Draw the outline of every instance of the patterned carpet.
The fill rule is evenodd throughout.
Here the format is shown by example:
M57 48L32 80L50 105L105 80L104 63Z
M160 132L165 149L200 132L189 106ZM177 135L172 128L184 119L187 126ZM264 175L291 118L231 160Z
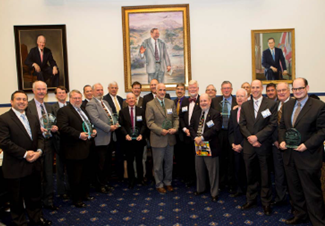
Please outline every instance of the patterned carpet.
M286 225L282 222L293 215L290 214L290 206L274 207L272 216L264 216L261 205L255 208L245 211L238 209L240 205L245 204L245 197L231 198L227 192L221 192L217 203L213 203L208 193L198 196L193 195L195 188L187 188L177 180L173 180L175 191L163 195L158 193L153 186L137 186L130 191L125 183L114 183L112 184L115 189L111 194L101 194L93 191L91 195L95 196L95 200L86 202L87 208L82 209L76 208L72 205L70 201L64 201L57 197L54 203L60 207L60 211L52 211L44 210L45 217L53 222L53 225L69 225L82 226L95 225L104 226L108 225L112 226L129 225L147 226L160 225L164 226L189 225ZM9 217L5 217L2 222L8 225Z

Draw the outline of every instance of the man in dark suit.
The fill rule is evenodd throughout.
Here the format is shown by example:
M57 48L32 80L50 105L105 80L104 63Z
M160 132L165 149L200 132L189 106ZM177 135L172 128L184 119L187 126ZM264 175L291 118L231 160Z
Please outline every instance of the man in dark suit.
M117 95L118 91L119 88L117 83L115 82L111 82L108 87L108 94L107 94L102 98L107 101L113 112L113 113L117 114L122 108L123 102L123 98Z
M132 88L132 93L135 95L136 99L136 106L140 107L141 108L142 108L143 102L143 98L140 96L142 87L141 83L140 83L136 81L134 83L133 81ZM126 107L129 105L125 102L127 101L123 101L123 103L122 108Z
M150 82L150 88L151 92L145 95L144 95L143 99L143 103L142 107L146 112L146 107L147 103L154 99L156 97L157 93L156 94L157 90L157 87L158 83L159 83L157 79L152 79ZM165 98L171 99L169 94L167 92Z
M240 124L240 129L244 137L244 143L243 152L246 169L247 183L247 191L246 196L247 202L240 208L243 210L248 209L256 205L258 192L259 179L258 176L260 171L261 200L265 215L270 215L272 211L270 206L272 198L271 184L269 162L272 155L270 147L272 140L272 135L277 126L276 115L276 103L262 96L263 86L261 80L254 80L251 85L253 99L244 103L241 108L240 119L239 126Z
M246 190L246 178L245 165L243 157L243 150L244 138L240 130L239 123L241 108L242 104L247 101L247 91L242 88L236 91L236 100L238 104L238 107L231 110L229 121L229 125L228 129L229 135L229 141L233 151L234 151L234 157L235 177L237 186L236 193L232 194L231 197L237 197L245 194Z
M132 93L128 93L126 101L128 106L124 108L120 111L119 117L119 121L121 126L121 132L125 140L123 142L124 151L126 155L127 163L127 167L129 183L129 188L133 188L135 184L135 175L133 163L136 159L137 178L139 183L145 185L145 182L143 180L143 163L142 165L143 150L145 143L145 138L144 138L146 127L144 119L145 113L140 107L136 106L136 96Z
M50 80L49 86L50 84L52 88L53 87L57 87L59 84L59 73L58 68L56 62L53 57L52 54L51 50L45 47L46 41L45 37L43 35L39 35L38 37L37 35L37 47L32 48L29 53L24 63L31 69L34 68L35 70L34 75L37 75L37 80L43 81L47 83L47 80Z
M58 131L54 136L55 142L54 140L54 145L56 153L56 166L57 188L57 193L62 199L67 200L68 198L69 185L67 176L65 172L65 163L63 154L60 149L60 136ZM67 102L66 102L68 90L63 86L57 86L54 92L56 97L58 101L52 105L52 111L53 115L57 117L57 113L59 109L67 105Z
M212 99L211 107L215 109L222 114L222 128L218 135L219 137L219 141L221 146L220 165L220 188L223 189L227 186L229 193L235 193L236 182L234 172L235 171L234 164L234 153L229 143L228 134L228 124L229 120L230 112L233 107L237 105L236 98L232 96L232 83L228 81L224 81L221 85L221 89L222 95Z
M91 200L94 198L89 196L89 164L88 160L91 144L90 140L97 135L96 130L92 128L87 112L81 109L82 99L82 94L77 90L72 90L69 95L70 104L59 109L58 114L58 125L60 129L61 143L62 150L66 159L68 176L69 176L71 191L71 197L74 205L79 208L87 207L83 200ZM89 128L88 126L85 132L82 124L87 122L90 123Z
M209 84L206 88L206 92L209 96L211 99L215 98L217 94L217 91L214 85L213 84Z
M182 173L182 177L184 178L186 186L189 187L195 184L196 177L195 166L195 150L194 143L190 136L190 130L189 132L190 124L191 120L194 112L200 110L199 101L199 83L195 80L190 80L188 88L189 98L185 98L181 103L179 116L180 120L180 125L179 132L182 136L183 140L181 144L182 146L180 157L181 161Z
M295 99L292 99L285 103L282 110L282 115L279 127L279 138L280 148L284 151L283 156L291 201L294 208L294 217L286 220L285 224L297 224L306 222L309 217L313 225L325 225L325 209L323 200L320 180L322 163L322 159L324 152L324 148L323 143L325 139L325 104L321 101L308 97L309 86L307 80L303 78L296 78L293 83L292 89ZM300 143L297 148L287 148L286 131L293 128L300 133L301 137Z
M286 75L287 73L286 63L284 57L283 52L280 48L276 48L275 46L275 42L274 38L269 38L268 40L268 44L269 48L263 51L262 58L262 64L265 69L265 74L266 80L279 80L283 79L282 75ZM283 73L282 71L283 68Z
M266 96L271 100L277 101L277 94L276 85L273 83L268 83L266 86Z
M199 195L205 192L207 183L206 175L206 171L208 172L208 176L210 185L210 192L213 203L218 200L219 186L219 157L221 150L219 145L217 133L221 130L221 118L220 114L217 110L210 108L211 102L211 98L205 93L200 96L200 110L194 111L191 119L190 128L190 134L193 141L198 145L202 144L203 142L208 141L210 146L211 152L211 156L200 156L196 155L195 160L195 166L197 178L197 186L196 191L194 195Z
M44 99L47 93L47 86L45 82L41 81L35 81L33 84L33 88L34 98L28 104L28 108L25 110L30 114L35 116L40 120L41 130L45 138L44 143L44 147L42 156L41 160L42 164L42 187L43 185L42 194L42 200L44 207L53 210L58 210L58 207L54 206L53 201L54 190L53 177L53 165L54 157L53 157L55 149L55 141L53 135L55 133L58 131L58 127L54 124L49 132L44 128L44 124L41 118L44 114L48 114L52 112L52 109L50 105L44 102Z
M27 225L23 204L23 200L25 201L26 211L31 222L40 225L50 225L53 223L43 218L41 199L41 163L39 158L42 154L43 146L43 138L41 134L39 120L36 116L27 113L25 110L28 104L28 96L22 91L17 91L12 94L11 99L12 109L0 116L0 148L4 151L3 170L4 177L7 181L8 189L10 197L10 211L13 225Z
M81 108L84 109L86 108L87 103L91 100L93 96L92 91L92 87L89 85L85 85L83 88L83 93L85 98L82 102Z

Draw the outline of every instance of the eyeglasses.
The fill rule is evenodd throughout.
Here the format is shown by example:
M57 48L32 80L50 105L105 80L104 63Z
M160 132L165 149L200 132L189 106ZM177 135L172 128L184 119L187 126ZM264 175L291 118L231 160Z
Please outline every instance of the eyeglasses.
M306 88L307 87L300 87L296 88L292 88L292 91L300 91Z
M283 92L285 92L290 89L280 89L282 90L277 90L278 93Z

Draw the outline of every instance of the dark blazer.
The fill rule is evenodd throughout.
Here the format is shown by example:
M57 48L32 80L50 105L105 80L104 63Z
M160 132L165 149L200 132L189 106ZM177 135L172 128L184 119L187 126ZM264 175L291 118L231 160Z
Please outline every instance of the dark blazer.
M126 107L121 110L120 109L119 118L119 124L121 125L121 129L120 130L124 138L125 138L126 135L129 134L132 128L130 115L128 106ZM135 108L135 125L139 130L139 132L142 136L142 140L140 141L143 146L145 145L145 134L146 130L145 113L143 109L137 106ZM141 116L141 121L136 119L139 116Z
M39 121L37 117L26 112L26 115L28 119L32 133L33 140L32 141L24 126L21 122L17 117L13 110L9 110L9 111L0 116L0 148L3 149L4 155L2 170L3 169L3 177L12 179L21 178L30 175L36 171L41 171L41 165L40 158L32 163L28 162L25 158L23 158L27 150L31 150L36 151L39 149L43 150L44 148L43 138L41 134L40 126Z
M246 139L244 141L244 153L251 154L255 152L260 155L264 155L269 154L270 150L269 145L271 145L272 139L272 135L274 131L277 127L277 115L276 102L265 97L263 97L256 119L254 113L254 103L252 99L242 104L241 110L240 123L240 129L243 135ZM251 135L256 135L259 140L257 141L261 143L261 147L257 148L253 147L248 141L247 138ZM271 113L270 117L263 118L261 112L267 110L268 108Z
M86 99L85 98L82 102L81 109L84 110L86 109L86 106L89 101Z
M28 106L26 110L28 113L34 115L38 117L36 118L40 118L37 111L36 104L34 99L33 99L28 102ZM47 113L52 113L52 109L51 105L44 102L44 103Z
M143 102L142 107L144 110L145 112L146 110L146 106L148 102L154 99L154 97L152 93L150 93L146 94L143 98ZM171 99L169 94L167 93L166 92L165 98L170 99Z
M308 99L304 106L299 114L294 127L293 127L291 122L291 118L296 100L294 99L289 100L288 102L284 104L282 112L282 116L279 127L279 143L285 140L285 133L287 129L294 128L300 132L301 136L301 143L304 143L307 148L307 150L303 152L297 152L292 149L288 149L283 152L283 158L286 165L290 162L290 158L294 158L295 164L297 168L302 169L320 169L322 164L322 159L324 150L323 147L323 142L325 139L325 105L322 101L311 98Z
M229 121L228 130L228 136L230 145L235 144L235 145L239 145L240 144L243 148L244 142L244 138L240 130L240 127L237 121L237 118L238 108L234 109L236 110L231 110Z
M274 61L270 50L271 49L267 49L263 51L262 58L262 64L265 69L265 74L270 73L275 74L279 74L280 71L282 71L280 65L280 61L283 69L284 70L286 70L286 65L283 53L281 49L275 47L275 59ZM278 71L277 73L273 73L273 72L270 68L271 66L276 67ZM275 75L274 80L282 79L283 78L278 78L278 75Z
M221 113L221 109L222 111L220 104L220 103L223 99L223 96L218 96L212 99L211 107ZM236 99L233 95L232 97L232 102L231 109L232 111L233 107L237 105Z
M45 68L49 66L51 67L52 68L55 66L57 66L56 62L53 57L50 49L49 49L45 47L43 53L43 62L41 62L40 53L38 47L35 47L31 49L24 63L31 69L33 68L32 64L35 63L39 65L41 69ZM49 62L49 65L48 64Z
M57 124L59 128L60 134L60 139L61 149L66 159L71 160L79 160L86 159L89 154L91 144L91 140L82 141L79 137L81 132L84 132L82 127L83 121L79 114L71 104L68 105L59 109L57 116ZM82 109L87 116L90 120L86 110Z
M102 98L107 101L113 112L113 113L117 113L115 105L112 98L111 97L109 93L107 94ZM123 98L117 95L116 95L119 105L120 103L120 107L122 110L123 102Z
M221 152L221 151L218 138L218 133L221 129L221 125L222 125L221 121L222 119L220 114L217 110L210 108L206 118L205 123L203 134L204 141L209 141L212 154L212 157L219 156ZM195 138L196 137L199 123L202 111L201 108L200 110L194 111L191 120L189 129L193 143ZM207 125L207 123L211 120L212 120L214 124L210 129Z

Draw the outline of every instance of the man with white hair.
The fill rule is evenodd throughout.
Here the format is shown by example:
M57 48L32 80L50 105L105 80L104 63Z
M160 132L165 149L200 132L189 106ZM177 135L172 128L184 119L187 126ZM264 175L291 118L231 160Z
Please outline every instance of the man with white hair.
M214 85L213 84L209 84L206 88L206 92L209 96L211 99L215 98L217 93L217 91Z
M108 94L107 94L102 98L107 101L113 112L114 113L119 113L119 112L122 108L123 102L123 98L117 95L118 91L119 88L117 83L115 81L110 83L109 82L108 89Z

